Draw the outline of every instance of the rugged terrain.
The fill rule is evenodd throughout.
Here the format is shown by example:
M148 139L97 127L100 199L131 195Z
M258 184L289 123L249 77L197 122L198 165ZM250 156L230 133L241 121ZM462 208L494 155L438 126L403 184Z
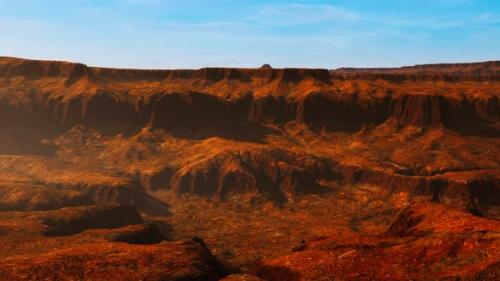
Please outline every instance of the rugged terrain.
M0 57L0 280L115 280L121 275L133 280L280 280L496 280L500 275L500 62L428 65L390 69L254 69L207 68L196 70L139 70L96 68L69 62L39 61Z

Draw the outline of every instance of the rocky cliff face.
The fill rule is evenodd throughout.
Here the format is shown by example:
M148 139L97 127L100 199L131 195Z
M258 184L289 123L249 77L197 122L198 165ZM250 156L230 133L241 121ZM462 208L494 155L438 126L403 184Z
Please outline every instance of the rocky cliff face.
M291 69L213 69L166 71L117 70L93 68L79 64L33 61L4 58L0 60L0 77L3 83L0 106L4 125L47 131L59 130L81 124L103 128L118 127L124 130L149 125L155 127L171 129L175 128L196 129L207 127L226 128L246 122L281 124L294 120L316 128L324 128L334 131L355 132L364 127L377 125L392 119L399 126L408 125L422 127L442 125L449 129L478 134L498 134L499 119L498 94L495 81L488 82L481 94L473 93L467 80L461 81L459 77L489 77L481 71L468 70L464 73L449 72L459 78L448 86L423 82L412 85L413 89L406 85L368 83L355 76L343 80L325 70ZM497 63L485 63L472 67L488 69L488 75L497 75ZM448 73L448 68L430 67L413 69L419 72L429 69L437 73ZM379 73L363 70L350 70L345 73ZM413 73L407 69L399 71Z
M189 140L202 140L212 137L272 145L254 150L247 148L241 153L230 148L217 152L202 161L166 164L152 173L126 171L134 184L145 184L147 189L156 190L160 184L180 193L192 193L221 199L240 192L263 195L278 202L285 202L299 194L323 190L319 181L335 178L355 182L344 162L352 162L347 155L338 156L339 147L329 149L331 155L324 155L315 148L324 135L360 136L383 145L383 136L398 135L406 139L391 143L366 158L371 164L361 166L363 181L402 186L417 193L422 190L436 202L449 196L476 210L476 191L463 187L455 189L433 186L434 179L424 178L445 170L498 169L499 161L495 154L488 164L478 164L469 158L485 159L476 152L457 156L451 151L441 153L437 141L429 146L429 159L397 164L389 150L406 142L417 143L438 131L474 142L471 138L477 137L486 140L485 152L492 149L500 133L500 117L498 76L498 62L472 64L430 65L396 69L342 69L331 71L316 69L240 69L208 68L196 70L136 70L95 68L73 63L0 58L0 129L1 133L0 146L6 153L19 151L28 153L39 152L56 153L57 147L47 141L80 126L93 129L99 133L80 141L78 134L69 135L68 142L102 145L100 136L130 136L147 127L150 132L161 130L174 137ZM140 207L150 204L146 195L140 195L144 187L124 188L80 188L76 190L88 190L73 202L93 202L130 203ZM435 158L436 153L442 155L442 162L451 161L458 168L424 167L425 163ZM133 147L136 161L154 155L155 151L139 152ZM444 186L457 186L454 181L443 176ZM297 135L297 127L317 136ZM300 146L292 150L284 149L283 145ZM383 171L387 163L392 163L389 171ZM153 144L144 142L142 146L149 147ZM82 151L79 157L86 157Z

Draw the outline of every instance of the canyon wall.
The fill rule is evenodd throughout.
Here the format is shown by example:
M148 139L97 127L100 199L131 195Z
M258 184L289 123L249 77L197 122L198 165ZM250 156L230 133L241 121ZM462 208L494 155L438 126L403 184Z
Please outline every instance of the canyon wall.
M197 70L138 70L94 68L72 63L35 61L0 58L0 80L3 86L0 90L0 128L26 128L34 133L51 132L81 124L97 127L126 130L147 126L169 129L231 129L246 123L264 123L281 124L292 121L301 122L312 128L322 128L333 131L354 132L390 121L397 127L412 126L425 128L432 127L442 127L464 134L494 136L499 136L500 110L498 88L495 82L500 75L497 62L469 65L454 65L452 69L466 69L462 72L451 71L440 65L387 71L347 70L328 71L316 69L238 69L208 68ZM436 75L448 75L454 79L434 79L432 84L424 80L406 78L393 83L391 79L381 77L368 79L375 82L366 83L364 74L403 75L419 75L420 71L429 69ZM467 83L475 79L482 81L484 92ZM347 72L347 78L338 76ZM447 82L450 86L439 84Z
M282 137L290 125L303 126L321 140L321 134L339 134L355 137L360 133L371 135L378 142L411 131L420 134L408 139L434 132L493 147L500 134L500 62L414 66L395 69L283 69L263 68L255 69L205 68L197 70L141 70L96 68L76 63L0 58L0 150L4 153L50 150L44 141L58 136L76 126L91 127L105 136L131 136L146 128L150 130L162 129L170 135L189 140L202 140L213 137L263 144L268 136ZM430 201L451 203L484 215L490 207L498 207L500 203L490 198L498 190L498 166L486 165L494 176L467 180L454 180L435 171L423 173L419 167L387 171L384 167L347 165L330 154L323 157L305 151L314 149L313 145L303 145L303 152L291 151L285 147L220 153L206 160L188 164L166 166L147 176L142 174L132 182L141 186L128 189L90 188L75 188L88 191L83 199L95 202L130 203L142 207L151 204L142 187L152 191L165 185L179 194L190 193L223 199L234 193L260 193L277 202L285 202L297 195L323 191L320 180L337 180L346 183L370 183L384 185L392 192L402 191L424 196ZM487 168L456 158L469 166L461 169L482 170ZM388 156L383 157L372 162L385 163ZM405 145L413 140L403 140L398 145ZM499 157L493 154L493 162Z

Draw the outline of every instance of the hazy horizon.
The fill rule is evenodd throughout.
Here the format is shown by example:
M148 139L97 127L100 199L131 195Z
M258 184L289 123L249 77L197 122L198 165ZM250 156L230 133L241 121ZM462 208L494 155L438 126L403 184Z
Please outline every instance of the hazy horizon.
M463 0L421 1L311 1L226 1L169 0L71 1L52 0L43 2L31 0L15 2L0 0L2 7L0 14L0 56L77 62L99 67L153 69L171 69L213 67L258 67L266 63L276 67L336 68L341 67L395 67L419 64L475 62L500 60L500 48L491 48L500 45L500 4L496 1Z

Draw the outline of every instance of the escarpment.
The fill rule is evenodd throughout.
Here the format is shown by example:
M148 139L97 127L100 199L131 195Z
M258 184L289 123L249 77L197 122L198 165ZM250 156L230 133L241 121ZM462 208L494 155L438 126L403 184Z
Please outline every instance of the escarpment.
M38 137L51 136L68 128L81 124L98 128L104 132L125 133L147 126L172 130L194 130L207 129L222 130L237 129L238 125L246 128L270 124L280 125L293 121L301 123L316 129L324 129L335 132L356 132L364 128L371 128L389 121L394 123L396 128L411 126L422 128L441 127L466 135L499 136L499 105L497 95L486 99L463 99L458 101L449 99L445 96L418 94L388 95L376 100L366 101L359 99L357 95L324 93L314 93L298 99L286 98L282 96L248 97L230 101L205 93L192 92L163 94L137 99L110 92L100 91L87 97L80 96L55 103L41 104L35 99L27 106L17 106L5 100L1 103L3 130L11 128L22 135L27 132Z
M466 95L462 93L468 90L468 84L461 85L460 81L452 83L449 88L418 81L408 92L403 88L394 93L392 86L339 79L324 70L304 69L238 69L162 70L152 71L99 69L71 63L33 61L4 58L0 61L0 78L4 86L0 92L2 100L0 104L4 125L32 130L55 131L81 124L124 131L136 129L145 126L172 129L176 128L197 129L211 127L221 129L232 129L246 122L281 124L292 121L302 122L314 128L322 128L333 131L354 132L366 127L371 127L393 119L398 127L405 126L430 127L442 125L449 129L465 134L498 135L499 120L498 89L489 87L480 97L476 94ZM358 71L352 70L347 73L367 73L362 70ZM45 80L51 81L50 85L46 85Z

